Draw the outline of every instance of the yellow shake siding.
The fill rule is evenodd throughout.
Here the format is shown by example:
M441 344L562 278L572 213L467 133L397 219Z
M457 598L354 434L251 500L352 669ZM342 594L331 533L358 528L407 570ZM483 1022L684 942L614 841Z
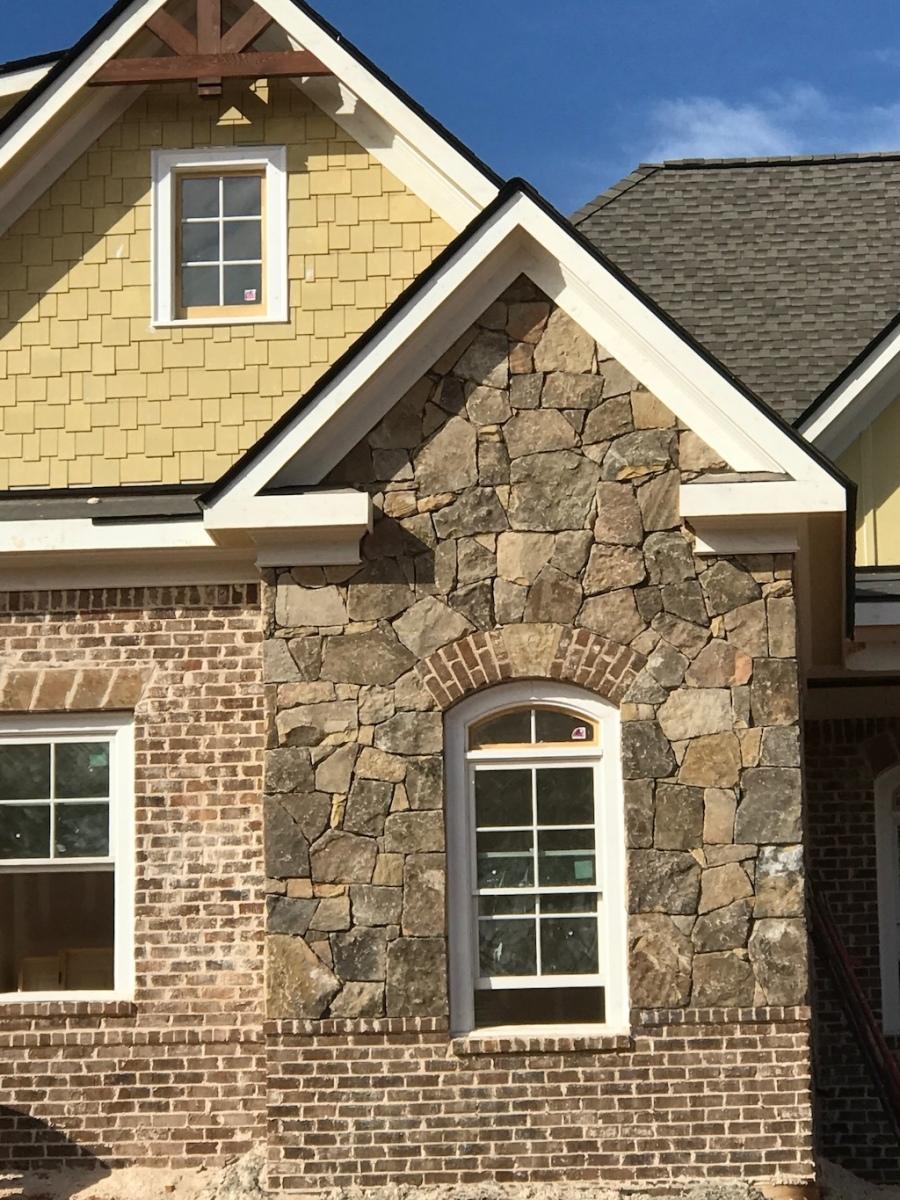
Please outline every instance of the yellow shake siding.
M858 484L857 511L857 566L900 566L900 467L898 463L898 448L900 444L900 399L887 407L838 460L838 464L845 473Z
M255 91L235 87L220 101L199 99L189 87L151 87L0 240L0 488L172 483L215 480L357 338L453 237L451 229L286 80ZM290 323L201 328L150 328L151 150L249 144L288 146Z

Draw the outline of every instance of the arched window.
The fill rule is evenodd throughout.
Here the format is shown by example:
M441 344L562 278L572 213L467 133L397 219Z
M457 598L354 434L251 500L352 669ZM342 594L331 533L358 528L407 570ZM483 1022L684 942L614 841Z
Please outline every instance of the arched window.
M900 1033L900 767L887 771L875 781L875 795L880 957L881 963L883 1024L885 1032L893 1034Z
M624 827L620 785L618 711L570 686L529 684L503 685L470 699L449 714L447 724L450 942L451 946L451 1017L455 1033L474 1029L586 1025L622 1029L628 1025L625 960Z

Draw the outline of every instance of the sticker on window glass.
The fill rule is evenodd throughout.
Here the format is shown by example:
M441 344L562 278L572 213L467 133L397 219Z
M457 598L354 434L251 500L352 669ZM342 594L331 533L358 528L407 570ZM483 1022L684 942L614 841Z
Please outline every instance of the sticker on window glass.
M257 289L245 289L244 294L244 302L249 303L255 303L257 300Z
M577 880L593 880L594 860L591 858L589 859L574 860L574 875Z
M584 741L588 740L589 735L587 726L576 726L572 731L571 736L571 740L576 741Z

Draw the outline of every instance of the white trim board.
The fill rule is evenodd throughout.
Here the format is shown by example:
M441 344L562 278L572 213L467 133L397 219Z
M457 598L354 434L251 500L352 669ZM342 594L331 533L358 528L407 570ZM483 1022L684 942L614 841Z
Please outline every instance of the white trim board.
M315 485L371 429L517 275L524 272L731 466L735 472L788 475L787 482L688 485L685 498L694 515L792 513L845 510L845 488L771 416L756 406L528 194L518 189L493 212L409 301L279 433L229 481L215 502L225 505L255 496L270 485Z
M56 63L51 62L41 65L0 74L0 98L22 96L43 79Z

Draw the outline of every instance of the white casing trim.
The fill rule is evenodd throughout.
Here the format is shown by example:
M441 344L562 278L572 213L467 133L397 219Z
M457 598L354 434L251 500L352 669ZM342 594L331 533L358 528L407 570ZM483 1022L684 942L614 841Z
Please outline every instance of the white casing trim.
M846 505L845 489L763 411L755 406L594 256L529 197L516 192L336 378L273 439L264 452L231 481L220 499L254 496L273 481L282 484L316 484L401 397L520 272L526 274L738 472L789 475L788 482L687 485L682 494L692 515L843 511Z

